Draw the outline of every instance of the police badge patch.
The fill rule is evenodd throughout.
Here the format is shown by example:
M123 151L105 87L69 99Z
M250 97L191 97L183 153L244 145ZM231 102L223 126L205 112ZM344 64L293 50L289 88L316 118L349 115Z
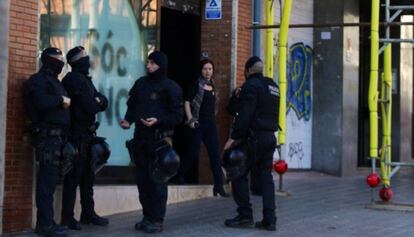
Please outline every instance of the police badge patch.
M274 86L268 85L269 93L275 96L279 96L279 88Z
M150 99L152 100L156 100L157 98L157 92L156 94L155 92L151 94Z

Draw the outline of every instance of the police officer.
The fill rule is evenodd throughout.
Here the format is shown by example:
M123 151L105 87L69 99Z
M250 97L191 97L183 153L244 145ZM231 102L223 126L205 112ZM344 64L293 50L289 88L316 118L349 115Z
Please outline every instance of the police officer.
M228 103L227 108L226 106L227 111L230 115L234 117L238 114L240 101L239 99L240 95L241 87L236 87L238 88L234 89ZM258 179L258 175L256 175L258 166L252 166L250 172L250 192L252 195L261 196L262 194L261 181Z
M97 215L94 209L93 188L95 173L91 166L91 148L95 141L97 125L96 120L96 113L106 110L108 103L107 98L96 90L89 75L90 64L90 60L83 46L77 46L68 51L67 56L67 61L72 68L71 72L67 73L62 82L72 100L71 111L71 126L69 140L79 149L79 154L74 160L74 167L64 178L62 209L62 224L67 226L71 229L78 230L82 229L79 223L74 217L74 207L76 199L76 191L78 184L80 187L81 206L82 210L80 220L81 224L90 224L102 226L108 225L109 221Z
M172 136L173 127L181 122L183 117L182 89L173 81L167 78L166 74L167 72L168 60L166 55L159 51L155 51L148 56L147 69L147 76L138 79L130 90L127 104L128 108L124 120L120 121L121 128L129 129L132 123L135 123L134 144L134 149L136 169L136 178L139 194L139 199L143 209L143 219L135 225L135 230L142 230L148 233L159 232L163 230L163 222L166 211L166 205L168 193L167 183L161 183L155 182L151 177L151 163L154 159L156 147L160 139Z
M57 77L61 72L64 65L64 59L61 50L54 48L46 48L41 55L42 68L27 81L24 86L24 96L25 104L31 123L32 142L35 148L36 154L36 158L39 163L39 168L37 176L36 192L37 219L35 233L41 236L66 236L63 229L59 226L55 224L53 217L53 195L61 174L61 170L62 148L66 141L66 135L67 129L70 125L70 114L69 107L71 102L64 88Z
M279 93L277 85L270 79L263 76L263 62L257 57L252 57L245 63L245 72L246 80L241 89L239 97L238 113L235 118L231 135L226 144L224 150L228 149L234 145L236 141L244 140L247 144L247 150L248 156L247 165L250 170L255 165L258 171L252 175L257 175L261 183L263 199L263 219L254 225L258 228L272 231L276 230L274 183L271 171L272 167L273 156L276 146L276 138L274 134L278 127L277 118L278 120ZM232 181L232 187L233 197L238 207L238 215L234 218L225 220L226 227L245 227L253 225L252 207L249 198L249 191L247 177L249 171L247 170L244 175Z

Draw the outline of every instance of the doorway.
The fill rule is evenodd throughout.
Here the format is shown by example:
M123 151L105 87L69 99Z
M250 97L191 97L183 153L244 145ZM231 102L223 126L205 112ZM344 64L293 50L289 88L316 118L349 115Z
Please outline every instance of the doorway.
M200 28L201 26L200 17L201 16L163 7L161 9L161 23L160 46L160 50L164 52L168 57L169 63L167 76L179 84L185 93L190 83L197 78L199 71L200 50L201 44ZM184 124L181 124L175 128L173 140L173 144L174 148L180 157L183 157L185 149ZM190 169L192 172L184 179L188 183L198 183L198 166Z

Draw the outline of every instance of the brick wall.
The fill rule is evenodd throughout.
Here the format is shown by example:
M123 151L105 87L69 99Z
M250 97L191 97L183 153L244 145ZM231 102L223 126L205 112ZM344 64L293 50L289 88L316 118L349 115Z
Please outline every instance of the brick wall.
M252 21L253 7L251 0L245 0L243 1L239 1L238 6L238 12L237 35L237 74L236 85L239 86L245 81L244 71L244 67L245 63L250 56L252 56L252 30L246 28L252 25Z
M38 11L39 1L35 0L12 0L10 7L9 58L9 68L7 108L7 116L5 166L5 185L3 219L3 232L16 232L31 228L32 218L32 210L33 204L32 199L33 167L32 149L24 135L25 124L21 90L23 81L36 71L37 38L38 30Z
M214 61L215 65L215 83L218 88L220 97L219 112L217 117L220 141L220 148L222 148L229 135L230 118L225 109L230 95L231 75L231 68L232 24L232 0L222 0L222 19L218 20L212 20L206 21L204 16L205 8L205 0L201 1L201 32L201 53L208 53L208 57ZM243 74L244 63L251 53L251 31L244 28L251 24L252 5L251 0L238 0L238 33L237 38L238 42L237 53L237 80L244 79ZM204 167L210 167L206 153L203 150L200 159L200 183L206 183L212 180L210 169Z

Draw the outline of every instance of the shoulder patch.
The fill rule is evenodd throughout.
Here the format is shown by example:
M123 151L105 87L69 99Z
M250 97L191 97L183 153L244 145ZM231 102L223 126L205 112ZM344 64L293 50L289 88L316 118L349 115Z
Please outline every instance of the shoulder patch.
M269 93L275 96L279 96L279 88L276 86L268 85L268 87Z

